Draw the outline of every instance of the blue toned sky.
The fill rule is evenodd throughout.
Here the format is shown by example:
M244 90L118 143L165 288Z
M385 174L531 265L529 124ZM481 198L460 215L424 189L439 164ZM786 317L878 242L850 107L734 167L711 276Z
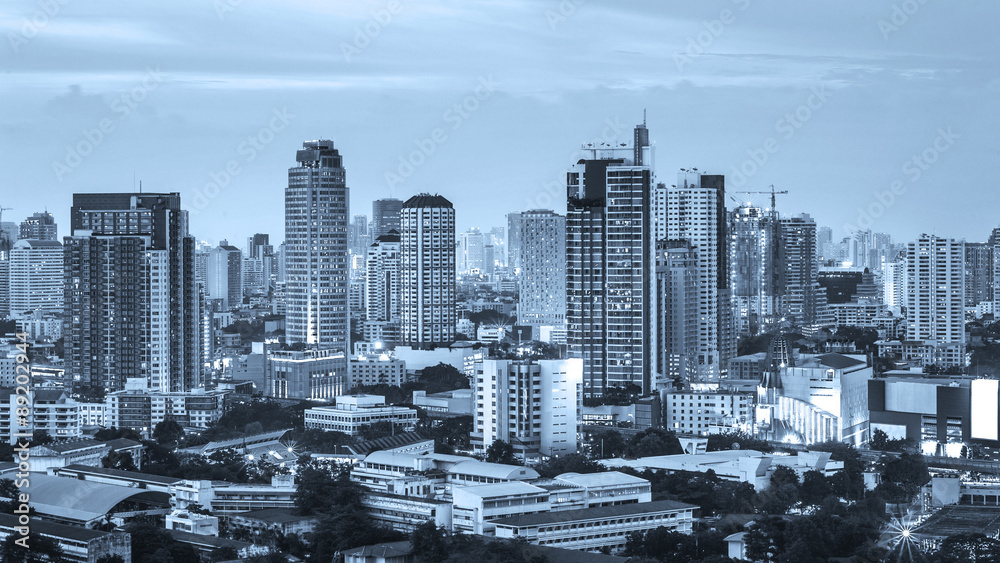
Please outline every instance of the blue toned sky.
M214 0L156 2L59 0L13 1L0 6L2 80L0 84L0 202L7 222L48 207L66 235L73 192L130 191L139 179L145 191L179 191L191 215L191 232L201 240L229 239L240 247L252 232L270 232L275 243L283 239L283 191L295 151L305 139L330 138L344 155L353 212L370 215L372 199L435 191L455 202L459 228L502 226L505 212L540 207L564 210L562 175L588 141L631 142L631 128L647 114L658 180L672 184L680 167L726 174L729 190L789 190L777 203L782 213L809 213L840 236L851 226L870 227L904 241L923 231L981 241L1000 223L998 73L1000 3L930 0L821 2L737 0L662 2L576 0L370 2Z

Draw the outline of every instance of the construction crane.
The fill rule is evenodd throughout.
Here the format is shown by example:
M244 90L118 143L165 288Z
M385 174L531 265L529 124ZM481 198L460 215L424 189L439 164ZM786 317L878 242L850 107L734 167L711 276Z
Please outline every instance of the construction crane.
M776 209L776 195L781 194L786 194L790 193L787 190L777 191L774 189L774 185L770 185L770 191L745 191L737 192L735 193L752 194L771 194L771 208L772 210Z

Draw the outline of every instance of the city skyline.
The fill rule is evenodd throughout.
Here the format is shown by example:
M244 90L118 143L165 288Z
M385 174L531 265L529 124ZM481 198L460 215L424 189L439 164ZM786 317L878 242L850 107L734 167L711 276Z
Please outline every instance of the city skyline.
M960 13L932 3L898 15L892 4L838 6L835 11L786 3L763 6L740 0L688 6L509 3L499 7L401 4L394 14L377 2L336 9L300 4L276 10L231 2L161 6L140 15L122 6L62 7L38 29L24 28L39 6L29 3L5 22L11 53L4 96L17 111L5 118L4 152L21 165L4 170L6 216L22 219L46 206L67 226L70 193L114 191L180 192L191 214L191 233L201 240L241 240L254 232L280 233L281 214L260 211L279 208L287 154L305 140L333 138L350 164L348 187L356 192L350 214L370 214L371 200L436 192L455 203L458 230L504 225L504 213L538 208L559 211L561 173L587 142L627 142L645 110L656 153L657 180L670 183L676 169L690 167L725 176L731 190L789 189L777 207L785 214L808 213L843 238L845 225L866 226L865 208L874 229L907 241L925 231L970 241L985 240L991 224L986 213L1000 195L975 192L996 167L995 69L989 64L992 36L981 29L998 8L979 6ZM228 46L209 59L193 55L204 46L162 23L184 15L193 29ZM605 20L634 30L635 37L592 35ZM472 10L489 10L488 24L456 25ZM524 42L510 52L496 48L512 28ZM315 25L330 27L321 45L312 46L309 31ZM90 46L96 56L81 60L66 44ZM309 55L296 57L300 41L282 41L292 33L306 39ZM470 41L471 53L458 57L447 45ZM255 46L260 21L267 21L268 42ZM457 173L476 178L474 186L449 180ZM212 182L222 186L214 199L204 194ZM960 206L975 196L982 204L970 210ZM779 25L787 43L768 34ZM935 195L944 189L959 196L942 200ZM417 54L424 64L405 64ZM248 214L259 224L243 225Z

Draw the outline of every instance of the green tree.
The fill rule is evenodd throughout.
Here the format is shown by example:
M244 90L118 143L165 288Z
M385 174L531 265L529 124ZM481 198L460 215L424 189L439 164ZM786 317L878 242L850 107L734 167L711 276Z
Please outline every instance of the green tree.
M620 433L614 430L609 430L601 432L595 433L592 437L591 441L592 445L592 454L600 459L605 459L624 456L626 449L626 442Z
M869 444L870 449L874 450L885 451L888 441L888 435L880 429L877 428L872 432Z
M595 461L591 460L580 454L574 453L552 458L547 461L536 466L533 468L543 477L554 477L566 473L578 473L582 474L595 473L605 471L604 467Z
M629 440L625 449L625 456L633 458L681 454L683 450L674 432L657 428L648 428L638 433Z
M511 465L521 465L520 461L516 458L513 447L507 442L497 439L486 449L486 460L487 462Z
M767 441L758 439L742 431L734 431L718 434L712 434L708 436L707 452L731 450L734 444L738 445L738 449L760 451L766 453L772 452L774 448Z
M131 535L132 562L136 563L185 562L198 560L198 553L192 546L178 542L163 528L151 518L140 518L127 525L125 529Z
M55 541L38 534L32 534L28 536L29 549L26 549L15 543L21 536L17 533L10 533L0 546L0 560L4 563L25 563L60 562L64 561L62 549Z
M986 536L980 533L971 533L952 536L947 537L933 554L933 562L938 563L991 562L1000 561L1000 540Z
M436 563L445 560L448 556L448 535L445 529L437 527L433 521L427 521L416 528L410 535L410 540L417 563Z
M133 457L129 452L113 451L102 459L102 467L127 471L138 471L138 469L135 465Z
M832 488L825 475L812 469L804 474L800 490L801 500L804 505L819 505L828 497L833 493Z
M175 420L171 419L165 419L157 423L154 429L153 436L156 441L161 444L173 444L178 442L185 434L183 427Z

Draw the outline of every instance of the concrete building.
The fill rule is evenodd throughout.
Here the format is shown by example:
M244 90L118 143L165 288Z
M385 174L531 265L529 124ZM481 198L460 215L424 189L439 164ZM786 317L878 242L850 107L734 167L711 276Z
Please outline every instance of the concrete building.
M664 188L666 206L658 209L657 223L665 226L665 238L672 240L688 240L697 255L698 325L697 375L699 379L716 379L724 374L730 358L736 356L736 336L732 315L727 228L725 188L725 176L702 174L694 169L680 171L676 185Z
M361 385L376 385L383 384L395 386L401 386L408 380L406 362L388 354L380 354L378 355L364 355L352 356L349 361L349 387L352 388Z
M372 201L372 207L373 211L371 228L373 240L392 231L400 232L401 226L401 212L403 205L403 201L395 198L385 198Z
M425 391L412 391L412 405L423 409L431 416L440 415L473 415L475 411L474 406L474 389L457 389L452 391L447 391L428 395Z
M359 435L362 427L381 422L388 422L404 426L406 430L413 430L417 421L417 411L411 408L386 405L384 396L372 395L349 395L336 397L336 402L334 406L313 407L305 411L305 427L329 431L338 431L353 436Z
M993 247L986 242L977 243L965 242L965 262L964 266L965 288L965 294L964 301L965 307L977 307L980 303L993 300Z
M131 535L125 532L109 532L56 523L34 518L29 529L32 537L42 537L54 542L59 547L63 561L78 563L95 563L103 558L119 557L123 563L132 563ZM12 536L18 538L24 537L19 530L24 528L20 524L15 514L0 514L0 541L5 541Z
M401 312L401 334L403 343L417 347L448 345L455 341L456 307L456 276L455 211L451 203L442 196L422 194L405 201L401 213L401 277L402 289Z
M566 218L548 210L534 210L521 213L518 225L519 255L520 272L518 276L518 297L517 324L535 327L546 326L565 326L566 319ZM538 328L533 328L533 339L539 339Z
M778 272L778 217L775 209L757 207L748 203L735 208L729 215L730 256L729 260L730 268L729 273L735 310L734 319L738 336L745 337L758 335L780 318L781 295Z
M366 321L377 321L399 323L401 294L400 277L400 237L397 231L392 230L376 238L367 251L366 292Z
M61 389L33 389L26 395L16 393L14 388L1 388L0 393L0 438L11 444L18 442L15 435L21 432L44 431L56 440L79 439L82 435L82 423L80 413L81 405L70 397L68 392ZM18 415L18 411L23 405L18 401L18 397L25 397L32 406L28 425L18 425L23 418Z
M794 356L782 360L770 380L773 391L766 400L761 395L756 412L757 429L772 440L804 444L812 444L833 440L860 446L869 440L868 382L873 376L873 369L866 364L865 357L830 353L832 354Z
M298 343L344 355L348 353L350 328L348 304L348 243L347 236L349 197L342 157L331 140L304 141L302 149L296 152L296 165L288 170L288 186L285 192L285 235L284 250L287 311L286 339L288 343Z
M753 408L754 399L753 394L727 391L706 392L666 391L663 395L664 427L680 434L690 434L702 436L733 431L753 432L754 413Z
M349 383L348 358L341 352L330 349L306 350L269 350L267 354L266 371L266 396L277 398L306 399L332 399L347 392Z
M655 297L653 293L651 190L652 168L651 148L648 144L631 147L582 146L585 157L571 167L567 175L566 262L567 276L567 316L569 357L583 360L583 398L600 398L613 389L637 386L644 395L652 390L655 358L653 316ZM645 131L645 124L635 128Z
M924 234L907 246L907 341L923 341L928 351L924 359L924 366L931 363L946 366L962 366L966 365L965 350L966 342L964 312L965 286L964 266L965 260L965 241Z
M1000 385L997 380L964 378L910 378L888 377L868 382L868 402L872 432L877 429L886 433L890 439L910 439L921 443L924 454L958 457L964 445L978 444L993 448L1000 447L1000 417L997 406L1000 402Z
M201 379L201 358L198 291L194 279L194 238L188 235L188 218L177 193L101 193L74 194L71 215L71 235L64 239L66 288L64 300L66 322L64 330L67 375L76 381L110 391L121 390L129 378L144 378L150 388L166 392L185 391L199 386Z
M167 393L147 390L142 385L134 385L130 382L124 390L107 395L105 399L105 411L106 421L102 426L117 428L129 428L150 436L156 425L167 419L176 420L182 427L207 428L217 422L224 413L225 392L216 390L208 391L197 389L187 392Z
M506 243L508 272L512 274L519 274L521 266L520 261L520 241L522 213L518 212L507 213L507 219L508 223L507 230L508 238Z
M58 229L53 214L47 212L37 212L27 218L20 224L18 240L29 240L58 241Z
M516 455L523 459L536 459L540 456L556 456L576 453L582 406L582 359L554 360L541 360L537 362L486 359L476 369L474 429L471 440L473 450L483 452L496 440L507 442L513 447Z
M222 241L219 246L209 251L207 256L206 273L206 291L208 299L218 299L222 300L224 311L237 307L242 303L243 293L242 269L243 263L242 252L236 247L228 245L227 241Z
M458 272L462 274L482 273L485 267L485 256L486 236L477 228L473 228L468 231L461 233L458 238Z
M779 260L781 267L779 272L781 288L784 296L782 316L806 330L810 331L832 323L827 304L826 295L818 280L818 253L815 221L806 213L798 216L784 217L779 220Z
M699 347L698 318L699 312L698 265L696 252L687 240L661 240L656 243L655 267L656 271L656 294L658 301L656 316L656 326L659 373L670 381L690 381L698 375L697 360Z
M590 508L576 510L530 514L498 519L492 522L497 538L524 538L530 544L594 552L609 550L616 551L624 549L630 534L664 528L671 531L689 535L693 529L693 512L698 506L665 500L645 503Z
M62 314L64 310L64 252L62 244L55 240L22 239L14 243L10 252L9 265L9 305L11 313L15 315L22 315L36 311Z

